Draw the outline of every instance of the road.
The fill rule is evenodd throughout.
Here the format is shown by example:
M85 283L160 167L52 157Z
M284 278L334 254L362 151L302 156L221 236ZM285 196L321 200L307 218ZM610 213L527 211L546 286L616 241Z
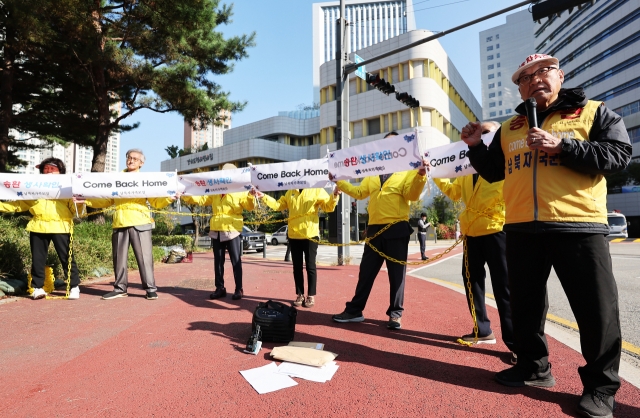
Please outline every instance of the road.
M640 348L640 242L612 242L610 246L615 278L618 286L620 309L620 315L623 339L637 348ZM453 283L462 286L461 270L462 254L457 254L425 267L409 268L412 274L425 278L433 278ZM569 323L575 323L575 319L563 290L553 268L548 282L549 308L548 313L562 322ZM336 265L337 253L336 247L320 246L318 252L318 262L327 265ZM267 258L283 260L286 249L286 245L275 246L269 245L267 251ZM350 264L359 264L364 249L363 245L350 246L352 259ZM437 244L428 243L428 254L440 253L450 242ZM490 281L490 275L487 269L487 293L493 293ZM410 254L419 252L418 246L411 242L409 250ZM262 254L246 254L252 257L262 257Z

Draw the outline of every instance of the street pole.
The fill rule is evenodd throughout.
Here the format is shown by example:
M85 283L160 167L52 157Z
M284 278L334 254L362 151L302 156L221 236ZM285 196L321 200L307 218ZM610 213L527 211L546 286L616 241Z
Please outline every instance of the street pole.
M340 16L336 25L336 112L337 120L335 136L338 150L349 147L349 88L348 73L344 70L345 66L348 62L348 56L349 34L347 30L347 23L345 17L345 4L344 0L340 0ZM350 215L349 198L346 194L342 194L336 211L337 219L337 242L340 244L348 244L350 241ZM343 265L346 258L350 256L349 246L337 246L338 265Z

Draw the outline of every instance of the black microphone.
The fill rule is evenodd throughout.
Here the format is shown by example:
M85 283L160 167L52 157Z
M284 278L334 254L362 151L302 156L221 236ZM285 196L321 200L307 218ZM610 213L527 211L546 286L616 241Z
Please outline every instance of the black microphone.
M533 128L534 127L538 127L536 111L537 105L535 98L531 97L525 101L525 105L529 127L529 129Z

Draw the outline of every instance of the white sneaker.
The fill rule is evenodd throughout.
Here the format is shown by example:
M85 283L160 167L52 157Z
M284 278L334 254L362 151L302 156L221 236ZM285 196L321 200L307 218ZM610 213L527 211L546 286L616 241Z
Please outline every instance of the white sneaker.
M33 293L32 294L32 299L36 300L37 299L41 299L46 297L47 295L47 293L41 288L35 288Z
M78 286L71 288L70 291L68 299L71 300L76 300L80 298L80 291Z

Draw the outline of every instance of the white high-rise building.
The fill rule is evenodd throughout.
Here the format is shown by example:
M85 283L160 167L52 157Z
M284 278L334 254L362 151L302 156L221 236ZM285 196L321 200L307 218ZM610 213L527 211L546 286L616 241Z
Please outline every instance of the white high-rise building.
M223 144L223 132L231 128L231 113L223 109L220 113L220 117L223 119L221 125L214 124L210 124L204 129L197 129L192 126L186 121L184 123L184 149L187 150L197 149L206 144L209 149L221 147Z
M479 39L481 70L481 85L483 116L483 120L505 119L515 114L515 107L522 102L517 86L511 81L511 76L526 57L534 53L534 24L531 14L527 9L519 12L506 16L506 23L492 28L479 33Z
M362 49L416 29L412 0L371 0L367 1L351 0L345 0L345 17L350 23L349 29L350 41L348 48L350 52ZM313 74L314 102L318 103L320 99L319 91L320 79L320 66L324 63L335 59L336 29L336 23L340 15L340 1L313 3Z

